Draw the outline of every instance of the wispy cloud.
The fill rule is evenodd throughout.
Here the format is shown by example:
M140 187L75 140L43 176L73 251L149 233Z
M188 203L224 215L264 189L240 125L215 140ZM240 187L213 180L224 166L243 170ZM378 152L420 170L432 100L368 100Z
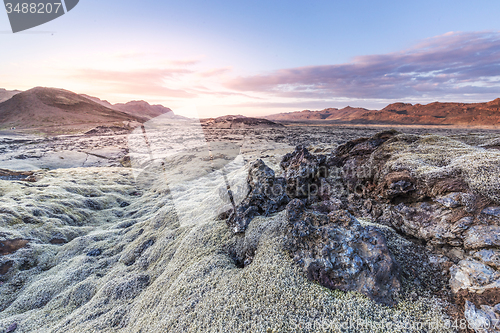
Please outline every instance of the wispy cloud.
M197 74L200 76L203 77L211 77L218 76L231 72L231 67L225 67L223 68L215 68L203 71Z
M398 52L386 54L354 57L350 63L334 65L310 66L277 70L267 74L239 77L230 80L224 85L231 89L248 92L263 92L282 97L307 98L335 98L398 99L420 97L433 97L438 98L454 96L498 94L500 87L500 32L475 32L473 33L450 33L425 40L411 48Z
M170 60L169 63L175 66L192 66L197 64L201 62L200 61L199 59L186 59L184 60Z
M72 76L86 81L91 82L95 85L101 85L111 91L118 92L122 94L129 94L151 96L159 96L181 98L192 98L197 96L197 95L182 89L171 89L165 84L165 80L181 78L185 75L193 73L189 70L180 68L172 69L151 69L128 71L114 71L90 69L77 71L76 74L72 74Z

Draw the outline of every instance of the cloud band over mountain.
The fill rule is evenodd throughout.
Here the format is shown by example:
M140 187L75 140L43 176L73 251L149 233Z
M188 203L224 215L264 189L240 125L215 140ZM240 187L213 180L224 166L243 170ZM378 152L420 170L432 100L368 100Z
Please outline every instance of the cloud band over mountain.
M263 92L282 97L327 98L339 97L367 99L397 99L417 97L438 98L458 96L471 95L479 95L498 94L500 86L500 32L474 32L472 33L449 33L428 39L413 47L399 52L377 55L357 56L349 63L333 65L312 66L282 69L265 74L234 78L226 83L226 87L239 91L252 92Z

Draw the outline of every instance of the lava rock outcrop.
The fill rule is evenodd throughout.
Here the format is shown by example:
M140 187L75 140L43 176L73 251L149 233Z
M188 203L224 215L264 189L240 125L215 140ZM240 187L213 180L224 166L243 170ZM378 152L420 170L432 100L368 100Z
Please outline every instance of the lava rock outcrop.
M275 177L274 171L270 168L260 159L250 166L247 179L248 189L248 193L244 200L236 207L236 210L231 213L227 221L229 227L235 233L239 233L244 232L251 220L257 215L267 216L278 211L283 210L286 205L290 200L286 193L286 183L284 178L280 177Z
M495 151L473 146L448 138L435 135L409 135L393 131L379 133L373 137L354 140L339 147L329 158L329 163L341 169L342 180L349 194L346 202L349 211L358 217L368 218L375 222L389 226L408 236L417 238L427 243L434 252L443 254L449 259L443 269L449 269L450 287L458 302L465 310L465 316L470 323L477 321L479 315L490 316L488 320L493 321L497 319L486 307L495 307L500 301L500 273L497 262L500 242L500 154Z
M248 193L242 202L231 212L227 221L228 225L234 233L239 233L244 232L251 220L256 216L268 216L273 213L283 210L290 200L294 198L300 198L305 200L309 203L313 203L321 201L321 197L326 195L321 190L328 174L328 170L326 164L326 156L322 155L313 155L305 148L298 146L294 152L285 155L281 161L280 166L283 171L283 177L275 177L274 171L270 168L260 159L253 162L249 169L247 180L248 189Z
M330 289L339 289L345 291L357 291L379 302L390 305L394 304L393 296L399 292L400 286L398 268L388 249L383 235L373 227L364 227L350 214L344 210L333 211L326 215L306 209L304 203L298 199L294 199L286 207L287 211L288 225L285 235L286 241L286 247L296 263L300 265L309 279L317 282Z
M275 177L273 170L266 166L262 160L257 160L250 166L247 181L249 188L248 195L229 217L227 222L233 233L243 233L252 219L257 215L267 216L286 208L288 224L284 232L285 248L297 264L302 267L309 280L315 281L328 288L346 291L357 291L378 302L389 305L394 304L394 295L399 292L400 286L398 268L388 249L383 235L374 228L364 227L349 213L341 208L345 206L340 200L330 197L330 193L322 191L328 181L329 174L326 155L312 155L306 148L298 146L293 153L285 155L279 166L283 169L284 177ZM244 255L245 259L240 260L243 267L250 264L252 256Z
M440 272L449 278L449 291L470 322L480 314L487 307L495 307L499 303L500 277L499 261L500 240L500 153L438 135L408 135L392 130L379 133L369 138L360 138L341 145L329 156L311 154L307 149L299 146L291 153L284 156L280 164L284 177L275 177L274 172L261 161L255 162L250 169L248 178L249 194L227 222L234 232L243 232L253 216L270 214L283 210L286 204L288 225L284 233L286 250L309 278L328 288L358 291L379 302L391 305L400 287L399 270L378 227L372 226L363 227L356 218L362 218L395 230L412 242L425 244L430 257L440 258L434 265L441 265ZM278 195L269 190L277 186L286 190ZM420 280L405 273L406 278Z
M286 189L291 198L298 198L305 199L310 203L316 201L317 197L321 194L320 191L321 186L320 182L321 178L326 178L328 174L328 170L326 164L326 155L313 155L305 148L301 146L297 146L294 152L286 154L279 165L284 172L284 176L287 185Z

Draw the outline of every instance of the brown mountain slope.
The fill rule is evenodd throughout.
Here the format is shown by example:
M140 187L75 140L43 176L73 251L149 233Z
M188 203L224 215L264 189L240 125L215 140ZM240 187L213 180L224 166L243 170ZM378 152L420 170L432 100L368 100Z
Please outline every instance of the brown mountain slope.
M355 108L348 106L342 109L338 109L330 115L327 119L328 120L340 120L338 119L349 120L356 119L360 115L370 111L370 110L363 108Z
M93 101L104 106L109 108L113 108L113 104L109 103L107 100L102 100L96 97L87 95L85 94L80 94L80 96L81 96L88 99Z
M0 103L5 101L9 99L15 95L21 92L22 91L16 90L8 90L1 88L0 89Z
M140 117L146 117L150 119L157 117L166 113L171 113L173 117L173 113L171 109L163 106L164 105L151 105L147 102L140 100L142 101L131 101L126 103L122 103L114 104L112 108Z
M308 110L293 112L274 114L268 116L262 117L270 120L281 121L292 121L315 120L346 120L368 111L370 111L364 108L355 108L348 106L342 109L333 108L329 108L319 111L312 111Z
M264 118L276 121L288 121L292 122L309 121L332 123L373 124L393 124L416 125L462 125L485 126L496 126L500 125L500 98L484 103L444 103L436 102L425 105L418 104L398 103L391 104L380 110L369 110L361 108L355 108L347 107L343 109L330 108L319 111L304 111L276 114L264 117Z
M106 107L117 110L136 116L151 119L167 113L171 113L172 117L176 117L175 116L171 109L163 106L164 105L152 105L145 101L132 101L125 103L110 104L107 100L102 100L96 97L91 96L83 94L80 95Z
M0 104L0 127L4 128L13 127L20 129L38 129L41 131L51 128L64 127L83 127L90 126L94 124L112 124L123 125L130 122L142 122L148 119L139 117L115 110L106 107L72 92L66 90L50 88L37 87L27 91L17 94L8 100Z
M442 103L436 102L425 105L417 104L394 103L389 105L380 111L368 112L360 116L359 119L369 122L395 123L406 124L429 124L452 125L487 125L489 126L500 125L500 98L490 102L482 103Z

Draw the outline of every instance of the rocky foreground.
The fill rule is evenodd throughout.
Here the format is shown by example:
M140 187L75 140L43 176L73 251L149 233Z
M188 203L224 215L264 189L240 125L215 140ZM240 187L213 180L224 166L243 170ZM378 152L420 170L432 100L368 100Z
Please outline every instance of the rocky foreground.
M247 198L229 215L228 226L236 233L245 233L247 226L255 216L267 216L282 210L286 211L287 223L283 233L285 249L308 278L330 289L358 291L375 301L390 305L396 303L401 296L401 282L422 286L433 294L457 305L466 318L468 327L480 332L500 332L500 170L500 153L496 150L477 148L444 137L432 135L418 136L385 131L368 138L357 139L340 146L331 155L314 155L301 146L292 153L285 155L281 163L282 177L275 177L275 173L260 160L251 165L247 181L250 188ZM383 226L387 226L411 242L414 249L411 254L387 242ZM240 255L247 265L256 249L247 249ZM361 221L371 221L366 226Z
M315 129L309 134L280 129L245 136L237 157L227 142L214 143L215 137L242 137L244 132L205 133L210 142L210 157L192 143L187 150L175 147L175 155L164 157L162 147L188 135L194 143L203 133L183 131L179 137L170 132L149 133L149 152L123 151L103 167L71 167L64 169L0 172L0 331L7 332L433 332L456 332L467 326L478 332L495 332L493 326L500 317L499 308L500 155L496 136L460 135L453 137L387 131L338 145L318 143L316 139L331 143L333 129ZM81 150L86 141L72 139L73 144L56 139L52 144L63 145L66 151ZM12 155L11 166L21 152L10 142L5 151ZM144 156L158 156L157 164L148 165ZM133 168L123 166L125 152ZM307 146L289 148L301 139ZM203 170L202 176L196 177L196 170ZM344 136L354 134L343 129Z

